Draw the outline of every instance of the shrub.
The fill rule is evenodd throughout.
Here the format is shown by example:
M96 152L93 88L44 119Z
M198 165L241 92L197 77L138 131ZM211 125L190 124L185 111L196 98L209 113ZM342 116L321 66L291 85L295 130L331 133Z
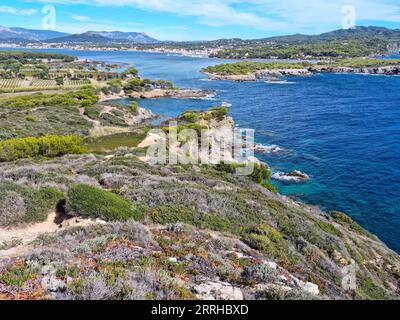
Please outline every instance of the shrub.
M193 224L195 220L196 213L194 209L189 206L184 206L177 204L167 204L159 206L153 210L150 214L151 218L155 223L164 224L180 222L191 224Z
M252 283L264 283L275 282L278 278L278 276L277 271L264 264L260 264L260 265L245 267L244 270L241 275L241 278L243 282L251 284Z
M17 193L13 191L7 191L4 197L0 202L0 226L4 227L10 226L15 224L23 219L26 213L26 209L24 199Z
M190 111L190 110L183 113L183 119L187 122L192 123L196 123L198 120L198 113L194 111Z
M26 116L25 120L29 122L35 122L35 119L31 116Z
M98 99L95 88L89 86L85 86L80 89L81 90L68 92L60 94L46 94L40 93L23 95L11 97L3 98L0 99L0 107L14 108L23 109L27 109L42 106L78 106L83 106L90 105L96 103Z
M91 218L101 218L107 220L126 220L138 218L139 214L138 211L127 201L116 194L88 185L79 184L74 186L69 190L66 204L67 212L72 215L81 216Z
M368 276L360 272L357 274L358 294L364 299L381 300L385 300L389 299L389 297L385 290L379 286Z
M344 213L336 211L331 211L333 212L329 212L330 217L336 222L344 226L349 228L358 233L369 237L373 237L369 232L364 229L359 225L350 217Z
M265 224L261 224L253 227L248 231L244 238L244 242L254 249L262 251L270 257L283 259L285 260L287 259L285 251L287 250L288 244L285 240L280 232L269 225Z
M138 115L139 111L138 103L136 101L132 101L129 107L130 110L133 115Z
M222 107L214 107L210 109L211 111L212 116L218 120L219 121L223 120L227 115L228 113L228 108L226 107L220 106Z
M229 75L242 75L254 73L257 71L262 70L288 69L301 69L310 66L310 64L306 62L301 63L279 62L266 62L244 61L239 62L226 64L222 64L205 68L203 71L214 74Z
M153 236L149 229L144 225L133 220L130 220L126 222L114 222L112 225L115 233L120 237L122 237L138 243L142 246L146 247L156 247L157 243L154 241Z
M71 135L66 136L49 135L37 138L33 137L19 138L0 141L0 162L9 161L13 161L24 158L31 158L40 156L49 157L55 157L70 154L80 154L86 152L86 148L83 147L83 139L77 136Z
M317 225L324 231L327 233L340 237L342 237L343 236L341 232L331 224L323 221L317 221Z
M64 79L60 77L59 77L55 79L57 85L59 86L63 86L64 84Z
M100 113L99 108L95 106L89 105L90 106L86 106L84 110L84 115L85 115L91 119L94 120L99 120L100 118Z

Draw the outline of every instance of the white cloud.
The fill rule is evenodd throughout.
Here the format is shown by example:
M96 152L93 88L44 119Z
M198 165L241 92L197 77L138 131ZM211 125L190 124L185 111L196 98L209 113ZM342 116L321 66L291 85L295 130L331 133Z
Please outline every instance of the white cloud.
M72 18L73 19L77 21L86 21L90 20L90 17L86 16L78 15L73 15Z
M18 10L17 8L9 6L3 5L1 6L0 7L0 13L3 13L17 15L32 15L37 13L37 10L35 9L26 9Z
M192 0L38 0L44 2L71 4L84 4L100 6L129 6L149 11L168 13L184 17L194 17L198 23L216 27L230 25L249 27L258 29L264 32L268 31L281 32L315 32L328 30L341 27L343 17L342 8L346 5L351 5L355 7L358 21L371 21L400 22L400 5L399 0L338 0L332 1L318 0Z

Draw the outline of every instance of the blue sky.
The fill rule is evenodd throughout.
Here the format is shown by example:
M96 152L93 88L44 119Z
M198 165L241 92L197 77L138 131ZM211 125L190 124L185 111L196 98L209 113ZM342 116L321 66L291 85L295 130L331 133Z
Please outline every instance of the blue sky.
M349 5L354 9L356 25L376 25L394 28L400 28L400 0L306 0L149 0L2 0L0 4L0 25L7 27L19 26L29 28L42 29L43 7L47 5L53 5L56 10L56 30L74 33L80 33L90 30L102 31L106 30L135 31L146 32L151 36L161 40L205 40L236 37L245 38L260 38L269 36L298 33L315 34L341 28L344 19L347 13L343 13L344 6Z

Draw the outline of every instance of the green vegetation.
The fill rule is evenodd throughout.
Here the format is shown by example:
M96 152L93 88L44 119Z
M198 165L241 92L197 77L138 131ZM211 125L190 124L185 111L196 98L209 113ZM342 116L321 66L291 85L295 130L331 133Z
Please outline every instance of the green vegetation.
M128 76L137 77L138 77L139 72L137 68L133 67L131 67L129 68L121 74L126 77Z
M0 140L28 137L32 136L39 137L46 135L69 135L88 136L93 124L86 120L80 115L79 106L69 106L55 105L53 106L28 108L22 107L21 111L14 108L0 107Z
M114 80L118 80L123 76L116 72L105 72L97 69L97 62L77 61L75 57L59 54L37 52L21 51L6 51L1 53L0 58L0 93L11 93L39 91L60 90L77 89L92 84L100 88L104 86L107 82L111 83L111 89L115 89L115 85Z
M129 107L130 110L133 115L138 115L139 113L139 106L137 102L138 101L132 101Z
M35 274L27 267L24 265L18 265L8 268L10 269L5 270L5 272L0 275L0 283L1 283L7 286L15 286L20 288L23 287L24 283L35 278Z
M0 51L0 62L5 61L15 60L24 63L32 62L31 60L45 59L50 60L60 60L66 62L71 62L75 60L75 57L63 54L55 53L43 52L21 51Z
M255 182L261 185L267 189L275 193L277 192L276 188L271 184L270 179L271 175L271 171L268 166L264 164L260 164L254 163L254 166L252 174L249 177ZM222 163L215 166L217 170L231 174L235 174L238 168L242 168L245 167L245 164L226 163Z
M348 41L331 41L322 43L308 44L286 44L271 46L264 46L249 48L230 49L224 50L216 54L215 57L222 58L245 58L272 59L270 58L285 59L338 58L359 57L363 57L368 56L376 52L385 52L386 49L383 43L378 41L377 43L367 42L356 40L350 40Z
M305 62L299 63L275 62L263 62L245 61L241 61L241 62L222 64L205 68L203 71L209 73L213 74L226 75L245 75L255 73L256 71L265 70L288 69L301 69L310 66L310 64Z
M88 140L86 145L90 152L99 152L99 153L112 151L120 147L129 147L127 148L137 147L146 137L146 130L140 130L135 132L121 133L97 138L93 138Z
M25 161L0 165L0 216L4 225L14 225L20 221L27 221L27 211L36 218L46 219L49 210L66 207L66 213L86 217L98 217L108 220L133 218L144 222L148 228L134 221L100 224L63 230L50 236L41 236L34 244L44 252L67 252L63 256L55 255L51 261L62 261L57 266L57 279L64 281L70 276L77 285L68 285L65 290L76 297L94 298L85 287L95 283L113 283L133 284L123 275L138 271L143 274L144 268L169 277L184 276L191 286L193 277L200 276L210 279L218 278L252 294L257 284L281 283L282 279L265 269L265 261L273 261L279 265L280 274L290 274L303 281L317 284L322 295L334 299L375 299L396 297L395 289L384 285L398 282L397 266L399 258L375 238L367 239L347 226L348 218L337 214L326 217L318 210L269 193L257 184L269 175L267 168L258 168L250 179L229 173L234 169L226 164L225 169L211 166L150 166L134 157L126 157L132 150L121 150L112 158L102 155L74 156L37 162ZM341 269L352 260L356 262L358 287L352 291L344 290L341 285ZM125 297L134 291L118 290L112 285L106 289L107 297ZM274 295L267 289L254 294L255 299ZM143 293L157 299L160 291L146 288ZM173 287L171 297L188 296L184 292ZM76 265L77 258L89 259L90 263ZM12 266L0 270L1 277ZM43 191L46 185L52 184L52 190ZM67 196L58 190L69 190ZM38 259L49 257L39 253ZM308 296L295 294L296 298ZM63 297L63 290L56 297ZM8 248L11 244L6 243L3 247ZM290 280L290 287L296 285ZM85 181L86 185L76 184ZM38 273L39 280L44 276ZM152 223L166 225L161 227ZM249 246L257 251L250 251ZM389 265L395 268L388 270Z
M372 235L358 224L350 217L344 213L336 211L331 211L333 212L329 212L330 217L336 222L360 234L365 236L372 237Z
M8 108L25 109L42 106L69 106L76 105L83 106L90 105L97 102L98 98L96 92L96 90L92 87L84 87L77 91L73 91L62 94L45 94L41 93L26 95L21 95L13 97L0 99L0 108L6 107Z
M368 276L361 273L357 273L357 278L359 287L358 292L359 290L360 295L363 299L374 300L385 300L390 299L390 297L388 293L383 289L375 284L373 280Z
M68 214L90 218L101 218L107 220L126 220L139 217L139 212L127 201L115 194L92 186L79 184L71 187L68 193L66 206Z
M0 197L2 200L0 203L0 227L15 226L22 223L28 223L45 221L50 210L55 210L58 203L65 198L65 194L53 187L46 186L38 187L34 187L22 185L9 181L0 181Z
M190 123L194 123L198 122L199 118L199 112L190 110L186 111L185 111L182 116L183 120Z
M8 161L12 161L24 158L47 157L56 157L68 154L78 154L83 153L87 150L83 146L83 139L79 137L71 135L72 136L61 136L50 135L37 138L33 137L21 138L0 141L0 162Z
M126 81L123 85L123 88L126 93L138 92L149 91L156 89L172 90L174 87L173 83L171 81L159 80L142 79L138 77L136 77Z
M219 107L214 107L209 110L210 111L209 114L210 114L212 118L214 118L219 121L222 121L228 114L228 108L226 107L222 107L223 106Z
M287 259L286 252L288 244L284 239L282 234L277 230L269 225L265 224L256 225L246 232L245 242L249 244L251 247L266 253L270 256L280 259Z
M333 64L333 66L342 67L358 68L379 67L398 65L400 65L400 60L395 60L371 59L355 58L353 59L343 59L338 61Z
M195 130L199 138L200 136L201 138L201 131L203 130L207 130L208 128L207 126L198 124L199 123L190 123L186 124L179 124L178 126L168 127L163 127L162 129L166 134L170 134L171 131L176 130L177 134L178 134L184 130L190 129L191 130Z
M327 233L332 234L332 235L341 237L342 235L342 233L336 228L331 224L330 223L319 220L318 222L317 220L317 225L324 231Z

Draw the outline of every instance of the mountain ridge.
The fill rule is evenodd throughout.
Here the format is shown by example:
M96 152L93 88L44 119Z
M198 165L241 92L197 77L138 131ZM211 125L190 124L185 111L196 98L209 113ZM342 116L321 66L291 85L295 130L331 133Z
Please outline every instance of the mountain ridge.
M47 40L53 38L60 37L68 35L68 33L61 32L49 30L28 29L17 27L9 27L11 28L0 26L0 39L3 40L14 39L23 40L42 41Z
M150 43L158 42L159 41L149 36L143 32L133 32L111 31L89 31L79 34L69 34L69 33L47 30L28 29L17 27L8 27L0 26L0 40L13 41L40 41L53 43L68 42L100 42L104 43L117 41L122 42L127 42Z

